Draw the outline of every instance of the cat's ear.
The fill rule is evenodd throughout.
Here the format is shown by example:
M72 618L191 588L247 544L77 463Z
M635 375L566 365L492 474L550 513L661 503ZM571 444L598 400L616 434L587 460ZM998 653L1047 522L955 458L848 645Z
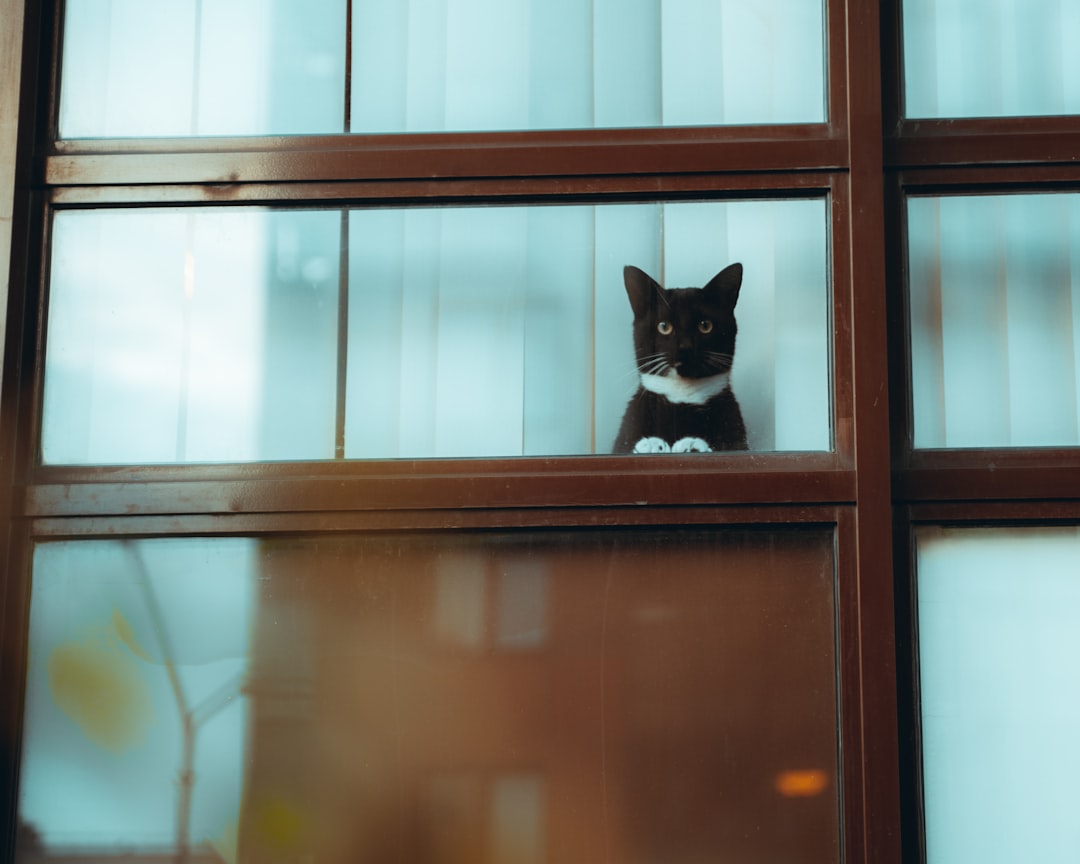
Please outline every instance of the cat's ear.
M718 299L734 308L738 299L743 275L743 268L741 263L733 263L721 271L702 289Z
M626 289L635 318L641 318L648 314L662 290L660 285L642 270L632 265L624 267L624 280Z

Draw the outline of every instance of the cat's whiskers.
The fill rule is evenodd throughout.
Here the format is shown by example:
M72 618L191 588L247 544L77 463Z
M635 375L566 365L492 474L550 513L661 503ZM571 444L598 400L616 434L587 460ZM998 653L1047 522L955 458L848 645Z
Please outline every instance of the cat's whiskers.
M731 368L734 358L732 354L710 351L704 352L704 358L708 364L719 371L726 371Z
M638 370L641 374L661 374L671 365L665 353L657 353L650 355L645 355L638 358L637 366Z

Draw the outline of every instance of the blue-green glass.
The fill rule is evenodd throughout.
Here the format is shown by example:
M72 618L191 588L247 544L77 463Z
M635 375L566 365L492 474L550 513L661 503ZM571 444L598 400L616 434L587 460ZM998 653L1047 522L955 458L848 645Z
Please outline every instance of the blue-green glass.
M1080 438L1080 194L1043 194L1039 195L918 197L907 201L907 221L914 446L918 448L1077 446Z
M41 455L46 464L180 463L332 458L334 454L340 213L243 209L62 211L53 219L50 292L45 353Z
M1080 30L1080 4L1072 0L903 0L904 73L904 113L911 118L982 117L1080 114L1080 53L1076 49L1076 37Z
M826 118L824 7L820 0L557 0L428 0L422 3L387 3L382 0L359 0L354 4L352 130L358 132L523 129L823 122Z
M352 33L346 33L350 10L344 0L69 0L65 5L58 125L61 138L419 132L530 129L825 122L825 7L822 0L457 0L355 0L351 5ZM348 98L345 84L347 44L351 49Z
M1080 855L1080 786L1076 785L1080 767L1080 690L1076 686L1080 667L1080 532L1074 527L1022 528L945 528L929 526L917 529L916 548L923 787L928 864L974 861L1007 864L1018 861L1072 862Z
M346 0L66 0L59 112L59 133L62 138L304 134L344 132Z
M805 200L561 206L467 207L307 211L244 208L69 210L54 217L45 355L41 453L46 465L569 455L610 452L626 405L638 383L623 266L635 263L671 287L700 286L735 259L745 266L738 308L739 340L730 380L748 428L749 448L758 451L829 450L831 439L829 276L825 201ZM339 248L346 220L347 249Z

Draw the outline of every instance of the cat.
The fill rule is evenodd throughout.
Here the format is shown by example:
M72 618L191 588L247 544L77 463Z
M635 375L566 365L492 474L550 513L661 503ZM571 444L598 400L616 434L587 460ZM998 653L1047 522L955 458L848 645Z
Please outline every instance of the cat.
M730 372L734 358L737 327L734 312L742 281L743 266L735 262L720 272L702 288L665 289L638 267L628 266L624 268L624 283L634 315L633 338L640 384L626 408L612 451L616 453L696 452L747 449L746 430L738 401L730 387Z

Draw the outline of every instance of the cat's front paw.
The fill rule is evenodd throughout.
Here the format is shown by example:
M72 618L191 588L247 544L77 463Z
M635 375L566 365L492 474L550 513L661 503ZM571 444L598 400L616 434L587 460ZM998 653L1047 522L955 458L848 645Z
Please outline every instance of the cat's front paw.
M633 449L633 453L658 453L671 452L671 447L668 442L658 437L652 436L648 436L638 440Z
M680 439L671 446L671 452L676 453L703 452L711 452L712 448L703 439L696 437L688 436Z

